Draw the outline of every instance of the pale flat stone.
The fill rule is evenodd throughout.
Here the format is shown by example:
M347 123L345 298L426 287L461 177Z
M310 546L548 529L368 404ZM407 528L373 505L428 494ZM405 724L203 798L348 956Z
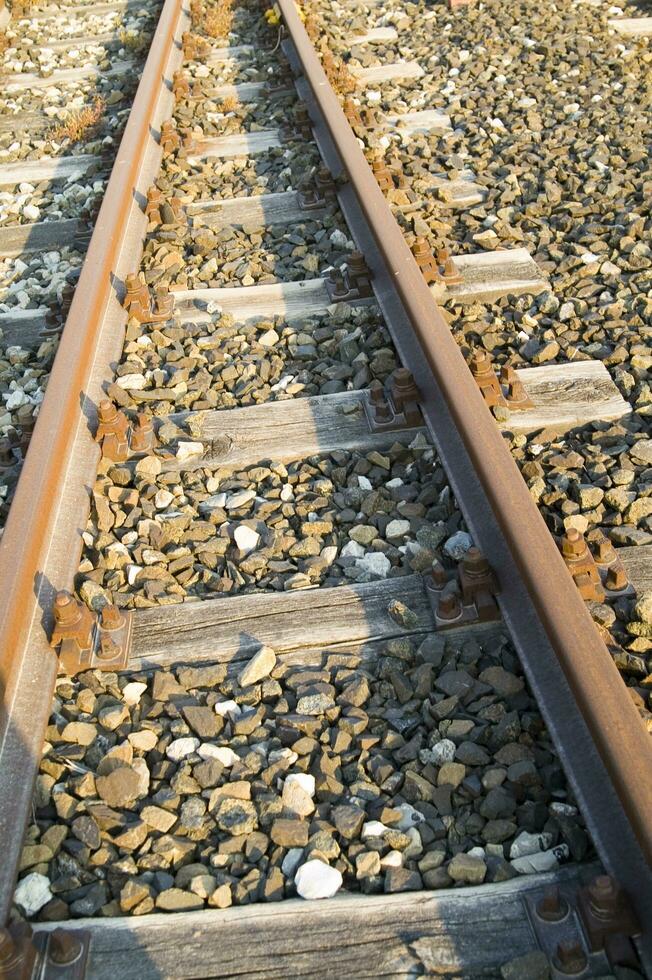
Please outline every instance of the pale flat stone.
M252 658L238 676L238 682L243 688L256 683L269 675L273 669L276 663L276 655L273 649L267 646L263 646Z
M166 749L166 756L171 760L177 762L197 751L200 745L199 739L192 737L184 737L173 740Z
M20 881L14 894L14 900L23 910L27 916L33 916L53 898L49 880L45 875L33 872Z
M313 859L302 865L295 874L295 884L298 895L307 900L313 900L326 899L334 896L341 887L343 882L342 875L338 870L317 859Z

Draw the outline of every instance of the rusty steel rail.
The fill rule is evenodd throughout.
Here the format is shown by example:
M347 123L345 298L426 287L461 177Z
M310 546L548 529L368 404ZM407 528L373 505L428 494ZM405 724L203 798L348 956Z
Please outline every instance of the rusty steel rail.
M641 851L641 875L646 875L652 860L652 743L605 644L599 634L509 450L422 275L340 105L298 15L294 0L277 0L298 60L312 94L317 111L312 117L315 126L324 124L342 165L342 175L349 182L416 337L433 382L441 392L541 626L561 668ZM509 612L510 581L503 579L502 611ZM520 650L526 669L533 666L527 650ZM543 704L544 715L554 718L554 705ZM579 783L577 771L568 773L575 787ZM464 509L464 493L459 501Z
M54 591L73 587L82 547L81 535L90 509L90 493L100 454L89 433L102 383L112 377L112 363L121 355L126 319L117 292L131 263L138 262L147 221L141 209L144 191L157 171L161 155L156 138L156 119L172 107L171 70L181 59L179 39L187 17L180 0L165 0L134 102L113 167L57 353L0 546L0 784L0 835L3 841L3 859L0 863L0 924L7 920L24 832L29 812L58 665L57 655L48 647L47 634Z

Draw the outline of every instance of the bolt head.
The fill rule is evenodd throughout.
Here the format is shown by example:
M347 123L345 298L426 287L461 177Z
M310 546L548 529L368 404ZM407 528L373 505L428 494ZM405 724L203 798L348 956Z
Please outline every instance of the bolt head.
M50 936L48 948L48 956L50 960L58 965L70 965L78 959L82 952L82 944L73 934L63 929L55 929Z

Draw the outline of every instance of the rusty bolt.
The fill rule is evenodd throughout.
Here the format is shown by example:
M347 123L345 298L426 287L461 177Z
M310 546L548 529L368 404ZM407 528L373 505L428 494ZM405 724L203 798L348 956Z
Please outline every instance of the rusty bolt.
M615 550L611 541L603 535L601 534L599 539L594 542L597 549L597 561L604 564L613 561L616 557Z
M559 943L556 950L557 967L563 974L576 974L581 972L586 968L587 962L587 957L582 947L578 941L566 940Z
M443 592L439 599L437 610L437 617L443 620L454 620L461 617L462 609L459 597L456 592L452 591Z
M110 630L116 630L121 628L124 624L124 618L118 607L112 604L108 604L102 609L101 616L101 624L103 629Z
M384 161L376 159L372 163L372 168L373 174L382 192L383 191L392 190L394 186L391 175L384 162Z
M605 584L606 588L611 591L616 592L625 590L629 585L625 569L622 565L618 564L608 569Z
M544 895L537 905L536 910L538 916L548 922L555 922L559 921L565 917L568 911L568 904L561 895L558 886L553 885L545 891Z
M54 963L61 966L66 966L75 962L82 953L83 947L79 939L75 937L74 933L61 929L55 929L51 934L49 938L48 951L48 957Z
M2 437L0 440L0 467L7 467L12 465L14 461L13 451L11 441L6 437Z
M569 527L566 531L562 540L562 554L566 561L577 561L585 555L588 549L583 536L577 528L573 527Z
M104 399L99 403L98 410L98 417L100 422L105 425L109 425L115 421L118 416L118 410L112 401L108 399Z
M622 898L622 891L615 880L609 875L598 875L588 885L588 895L592 913L598 918L604 921L614 918L618 914Z
M336 192L332 176L328 168L324 167L320 167L317 171L315 177L315 184L320 194L324 197L333 196Z
M492 363L489 355L483 348L477 348L472 353L470 362L471 372L475 378L479 378L485 375L493 374Z
M347 261L347 265L350 275L356 277L361 276L370 277L370 271L363 255L361 252L352 252Z
M374 420L379 423L387 422L392 419L392 411L385 395L384 387L379 380L373 380L369 387L369 394L372 407Z
M332 293L334 298L344 297L348 295L349 291L348 287L342 274L339 270L334 270L330 275L330 280L333 285Z
M469 576L476 577L481 577L490 572L489 562L478 547L472 546L467 551L463 558L462 563L465 571Z
M419 392L412 374L408 369L402 367L395 370L392 375L392 394L397 407L400 411L407 402L419 400Z
M132 452L145 452L153 448L155 441L153 425L153 419L145 413L140 413L132 429L131 435L130 446Z
M446 571L443 566L439 561L433 561L431 572L432 581L437 589L441 589L446 585L448 578Z
M78 604L69 593L60 590L55 597L54 611L55 621L60 625L66 627L73 626L81 620L82 614Z

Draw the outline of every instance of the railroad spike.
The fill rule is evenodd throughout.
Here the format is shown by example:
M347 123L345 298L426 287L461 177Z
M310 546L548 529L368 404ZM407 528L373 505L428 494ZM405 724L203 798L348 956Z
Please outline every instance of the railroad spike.
M181 144L179 133L170 120L166 120L161 125L159 142L165 157L178 150Z
M362 253L360 252L351 252L347 261L347 276L349 284L351 288L357 290L359 297L365 298L373 296L373 291L371 285L372 274Z
M500 372L500 383L508 388L506 398L507 406L513 410L524 410L534 408L534 404L528 396L526 392L523 384L519 379L514 367L510 365L502 365Z
M437 262L433 253L424 237L418 236L411 246L411 251L426 282L429 286L433 283L443 283Z
M569 527L562 538L561 549L563 558L584 600L602 602L604 598L604 591L597 566L582 534L577 528Z
M490 355L483 348L477 348L472 352L469 363L472 375L478 386L486 404L490 408L495 406L508 407L504 396L497 376L494 371Z
M381 190L385 193L394 189L394 185L391 174L383 160L379 159L372 160L372 172Z
M188 79L182 70L176 70L173 75L172 90L176 102L183 100L189 100L192 96L192 90Z
M114 403L109 399L103 399L98 406L98 424L95 435L95 441L101 444L102 456L114 462L124 462L129 456L129 421L125 413L117 409Z

